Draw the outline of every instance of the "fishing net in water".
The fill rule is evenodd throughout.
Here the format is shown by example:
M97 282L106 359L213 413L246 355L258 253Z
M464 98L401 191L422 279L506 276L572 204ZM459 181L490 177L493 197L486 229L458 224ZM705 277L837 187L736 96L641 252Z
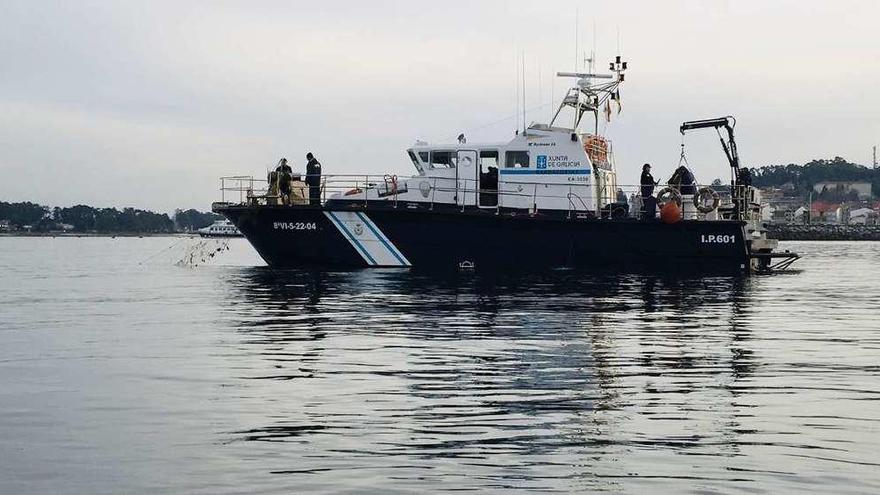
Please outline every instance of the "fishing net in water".
M182 267L196 267L210 261L230 249L228 239L217 239L183 238L177 240L172 244L139 263L139 265L152 264L171 264Z
M221 253L229 250L228 240L222 239L202 239L194 244L187 246L182 257L174 265L185 267L194 267L205 263Z

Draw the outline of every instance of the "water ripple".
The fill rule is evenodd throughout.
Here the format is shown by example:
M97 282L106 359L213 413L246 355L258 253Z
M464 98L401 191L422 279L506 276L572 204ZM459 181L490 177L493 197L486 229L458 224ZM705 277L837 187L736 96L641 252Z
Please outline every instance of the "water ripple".
M0 345L0 436L0 491L149 492L340 492L363 493L484 492L806 492L872 493L880 489L880 386L880 338L875 300L880 266L880 246L875 243L792 243L787 247L806 252L801 272L777 277L684 279L668 277L590 275L576 272L494 277L472 274L443 277L395 270L343 272L274 271L260 266L207 266L197 269L131 268L130 259L144 259L148 240L56 240L51 246L24 239L27 248L4 253L18 257L14 290L6 279L0 289ZM56 252L65 242L92 256L65 260ZM45 269L62 275L47 279Z

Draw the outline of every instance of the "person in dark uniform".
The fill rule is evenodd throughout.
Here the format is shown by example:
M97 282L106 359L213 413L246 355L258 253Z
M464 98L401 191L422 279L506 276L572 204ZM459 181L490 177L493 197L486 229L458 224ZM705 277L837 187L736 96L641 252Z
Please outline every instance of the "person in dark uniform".
M680 165L675 171L669 181L668 184L678 189L681 195L692 195L696 192L694 184L695 180L693 175L684 165Z
M486 173L480 172L480 206L498 206L498 167L488 166Z
M651 167L649 163L644 163L640 181L643 210L643 219L653 219L656 215L656 198L653 197L653 192L655 187L658 183L654 179L650 172Z
M653 195L654 188L657 184L654 179L650 172L651 167L649 163L644 163L640 181L641 187L641 194L643 198L652 197Z
M306 182L309 187L309 204L314 205L320 205L321 165L310 151L306 156L307 161L306 172Z

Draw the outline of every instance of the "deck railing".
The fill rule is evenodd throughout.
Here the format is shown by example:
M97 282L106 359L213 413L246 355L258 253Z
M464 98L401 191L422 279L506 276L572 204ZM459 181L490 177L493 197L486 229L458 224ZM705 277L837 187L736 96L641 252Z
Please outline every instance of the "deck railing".
M612 194L596 190L596 184L549 184L545 182L500 181L501 189L479 189L477 180L473 179L415 176L335 174L321 176L319 190L321 204L338 194L338 199L346 199L345 193L357 193L369 190L379 191L379 200L390 201L397 207L404 182L429 183L430 190L427 195L423 192L420 202L427 202L432 209L439 193L452 193L456 205L464 208L483 198L495 196L494 205L484 207L499 210L512 204L523 205L522 198L527 198L528 210L535 214L548 202L555 201L559 204L566 204L569 215L587 214L598 215L621 215L638 216L642 206L641 185L616 185ZM283 202L276 187L272 187L267 180L246 176L221 177L221 203L228 204L279 205ZM728 207L732 202L728 186L714 186L714 191L718 193L720 206ZM617 200L597 206L599 211L592 211L586 198L610 196ZM299 205L308 202L308 187L304 181L294 181L294 187L300 188ZM687 195L678 199L686 205L693 200L693 196ZM658 185L655 189L655 195L668 186ZM362 204L367 209L374 197ZM695 190L712 186L694 185ZM516 190L504 189L513 186ZM686 206L685 211L692 209Z

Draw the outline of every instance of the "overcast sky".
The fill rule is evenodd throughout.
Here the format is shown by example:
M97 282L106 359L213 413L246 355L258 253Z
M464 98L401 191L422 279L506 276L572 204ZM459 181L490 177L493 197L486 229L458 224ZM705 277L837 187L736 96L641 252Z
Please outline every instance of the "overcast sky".
M579 20L580 52L595 48L602 68L619 50L630 67L622 92L624 111L604 130L613 141L622 180L635 183L641 163L653 162L656 176L668 174L677 165L681 142L677 126L685 120L734 114L738 119L738 141L743 162L750 166L804 161L837 155L870 166L872 145L880 143L880 1L533 1L515 2L442 0L385 2L345 1L72 1L0 0L0 201L30 200L51 205L133 206L163 211L191 207L207 210L218 197L218 176L236 174L260 175L282 155L303 169L305 152L312 150L323 163L325 173L413 173L404 150L416 140L449 141L461 131L474 140L508 140L516 128L516 61L525 52L527 109L527 120L546 121L568 82L551 77L558 70L571 70L575 63L576 16ZM728 175L715 133L705 132L687 137L689 161L701 182Z

